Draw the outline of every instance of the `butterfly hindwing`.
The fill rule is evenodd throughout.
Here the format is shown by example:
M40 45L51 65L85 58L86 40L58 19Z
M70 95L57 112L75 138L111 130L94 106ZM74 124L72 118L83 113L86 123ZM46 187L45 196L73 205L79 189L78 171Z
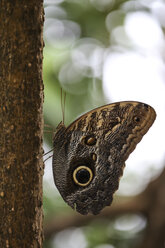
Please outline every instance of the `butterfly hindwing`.
M67 127L61 124L54 137L54 145L53 168L55 183L65 201L72 207L82 214L92 213L97 214L106 206L110 205L112 201L114 192L118 189L119 180L123 173L125 162L131 152L132 152L153 123L156 116L155 112L152 107L143 103L130 101L128 102L122 102L106 105L93 110L81 116Z

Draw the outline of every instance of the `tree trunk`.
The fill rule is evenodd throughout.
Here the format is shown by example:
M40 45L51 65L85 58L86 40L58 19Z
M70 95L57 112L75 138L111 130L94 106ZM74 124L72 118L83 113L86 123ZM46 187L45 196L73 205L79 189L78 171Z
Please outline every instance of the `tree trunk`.
M4 248L35 247L42 247L42 223L43 219L42 198L42 179L43 173L42 150L42 134L43 126L42 115L43 93L42 70L43 32L43 0L21 0L23 1L0 0L0 247Z

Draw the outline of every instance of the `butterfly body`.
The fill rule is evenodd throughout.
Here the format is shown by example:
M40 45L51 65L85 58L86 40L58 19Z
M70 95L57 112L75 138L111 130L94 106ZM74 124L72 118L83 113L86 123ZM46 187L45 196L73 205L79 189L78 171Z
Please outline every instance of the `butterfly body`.
M61 123L58 127L54 137L53 171L55 183L64 200L73 208L82 214L86 214L90 213L97 214L106 206L110 205L113 199L113 194L118 188L119 184L119 180L123 173L125 162L129 155L135 148L154 121L156 116L155 112L152 107L143 103L129 101L131 102L122 102L106 105L91 111L83 115L68 126L67 128Z

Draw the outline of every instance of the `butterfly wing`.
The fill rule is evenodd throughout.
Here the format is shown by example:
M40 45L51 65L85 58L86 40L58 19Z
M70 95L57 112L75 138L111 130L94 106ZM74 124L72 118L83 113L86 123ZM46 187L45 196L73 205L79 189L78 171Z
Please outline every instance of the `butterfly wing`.
M56 134L54 138L54 148L53 169L55 182L64 200L73 208L82 214L86 214L90 212L97 215L103 207L111 204L114 192L118 189L119 180L122 175L125 162L131 152L132 152L153 123L156 117L155 111L149 105L138 102L120 102L118 103L106 105L93 110L83 115L72 123L67 128L63 127Z

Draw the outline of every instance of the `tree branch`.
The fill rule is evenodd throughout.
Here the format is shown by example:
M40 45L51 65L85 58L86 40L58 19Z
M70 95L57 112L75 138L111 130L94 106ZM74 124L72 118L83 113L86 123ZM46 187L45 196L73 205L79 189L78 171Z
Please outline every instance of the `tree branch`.
M140 194L128 200L124 200L116 201L108 208L102 211L102 213L96 216L90 215L86 216L82 216L77 214L63 218L56 218L51 221L45 225L44 231L46 239L50 239L54 234L60 231L73 226L78 227L86 225L94 219L109 218L109 219L114 218L117 216L129 213L139 213L143 215L147 218L148 222L146 230L143 241L139 248L157 248L155 247L163 248L165 243L165 196L165 168L159 177L153 181L151 181L146 189Z
M145 201L141 201L140 196L136 196L138 197L134 197L129 200L123 200L117 201L117 200L109 207L105 209L98 215L91 215L83 216L77 213L75 213L75 215L68 216L64 218L55 218L46 224L45 225L44 232L46 240L47 239L51 238L51 236L60 231L67 228L74 226L78 227L86 225L93 220L97 219L106 218L115 218L115 217L123 214L132 213L140 213L145 212Z

